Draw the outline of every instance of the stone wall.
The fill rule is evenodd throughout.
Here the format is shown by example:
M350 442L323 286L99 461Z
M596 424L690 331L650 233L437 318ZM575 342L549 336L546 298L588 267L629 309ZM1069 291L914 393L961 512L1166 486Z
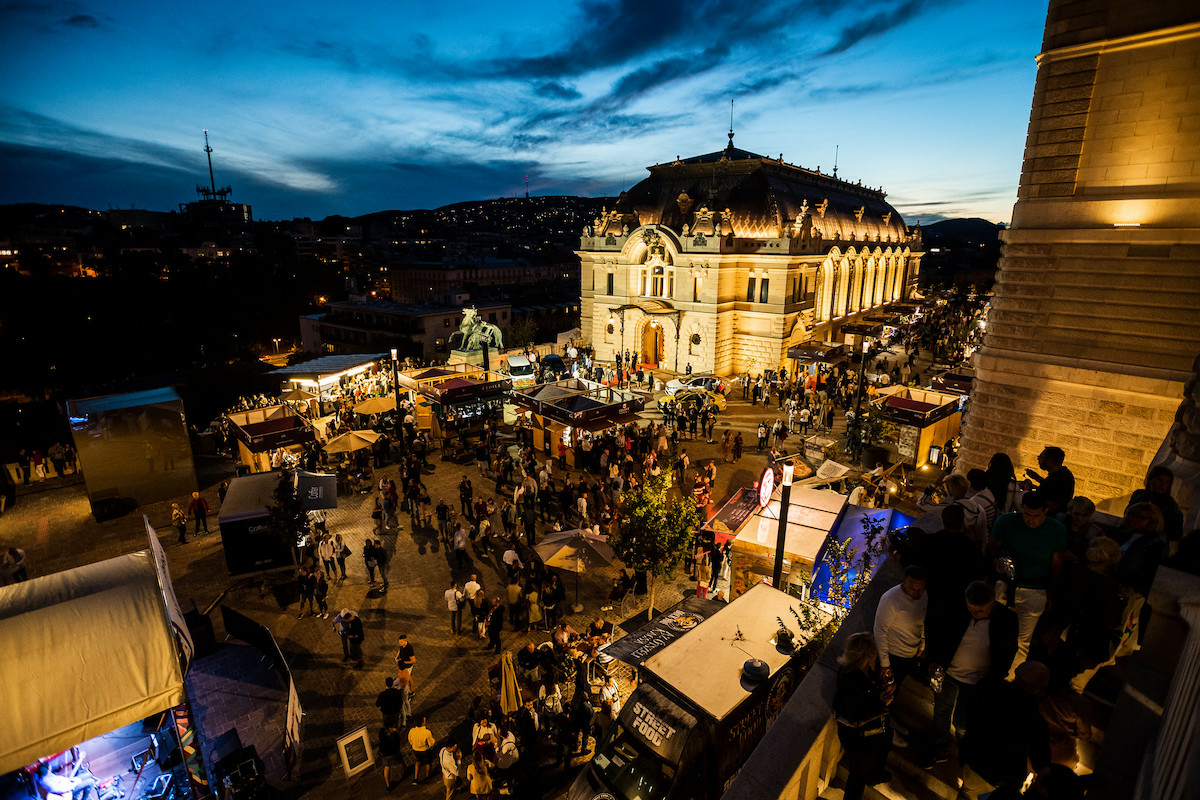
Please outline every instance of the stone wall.
M1175 11L1166 18L1154 4L1118 4L1116 0L1052 1L1047 26L1048 51L1041 53L1013 228L1004 235L1004 250L960 452L959 469L985 465L994 451L1008 452L1019 470L1035 466L1035 456L1046 444L1062 446L1077 480L1077 489L1107 510L1121 510L1129 493L1139 486L1173 419L1200 342L1200 90L1200 5L1164 2ZM1172 28L1153 27L1169 17Z

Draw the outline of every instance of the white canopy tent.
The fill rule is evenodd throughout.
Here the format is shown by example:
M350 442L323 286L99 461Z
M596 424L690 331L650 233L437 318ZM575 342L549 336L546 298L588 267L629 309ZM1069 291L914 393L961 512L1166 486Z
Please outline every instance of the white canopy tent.
M185 701L184 679L152 552L146 550L0 588L0 644L0 705L5 723L0 726L0 773L6 773L100 735L171 708Z

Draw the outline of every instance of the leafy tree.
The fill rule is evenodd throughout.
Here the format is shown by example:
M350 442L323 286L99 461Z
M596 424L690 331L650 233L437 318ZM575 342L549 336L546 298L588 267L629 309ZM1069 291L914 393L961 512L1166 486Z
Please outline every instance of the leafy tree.
M510 322L505 333L505 340L510 347L523 348L527 343L535 342L538 334L538 325L528 315L518 319L514 317Z
M858 602L874 575L876 569L887 555L888 543L883 515L869 514L862 517L863 547L856 547L851 538L844 541L830 540L824 559L830 568L831 576L827 595L828 603L818 606L819 601L812 596L812 572L805 570L802 575L808 599L800 605L799 618L803 628L814 632L813 639L806 645L814 655L819 655L838 630L852 607ZM827 622L819 608L832 613L833 619Z
M671 476L665 471L657 476L649 476L641 486L625 495L623 506L623 523L609 539L609 544L623 563L636 571L644 571L649 575L650 615L653 613L656 582L657 578L670 578L690 546L694 530L699 520L694 502L671 492Z
M301 501L296 494L291 473L283 470L273 494L274 502L268 506L268 532L294 552L298 536L308 530L309 524L307 513Z

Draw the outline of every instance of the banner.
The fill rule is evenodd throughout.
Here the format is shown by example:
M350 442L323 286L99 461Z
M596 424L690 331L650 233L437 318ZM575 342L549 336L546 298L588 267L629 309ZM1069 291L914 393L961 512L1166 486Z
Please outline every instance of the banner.
M632 666L640 666L652 656L726 606L715 601L697 597L688 597L637 630L601 648L600 652Z
M159 584L172 626L175 632L175 638L179 652L181 671L186 676L195 651L194 644L172 584L164 550L155 529L150 523L147 516L143 515L144 522L158 576Z

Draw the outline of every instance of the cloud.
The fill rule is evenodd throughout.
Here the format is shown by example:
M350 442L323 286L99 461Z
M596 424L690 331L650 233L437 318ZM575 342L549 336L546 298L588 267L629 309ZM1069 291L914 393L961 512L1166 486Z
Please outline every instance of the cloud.
M863 40L883 35L895 28L900 27L919 15L937 0L906 0L895 7L883 9L864 19L857 19L851 24L844 27L837 41L821 54L827 56L845 52Z
M285 52L311 59L334 62L352 71L359 71L362 66L352 47L345 45L318 39L310 41L290 41L283 44L282 48Z
M96 28L100 27L100 22L93 16L89 14L76 14L64 20L62 24L70 27L83 28Z
M556 81L548 81L538 86L534 91L538 96L562 100L576 100L582 97L581 93L575 89L564 85Z

